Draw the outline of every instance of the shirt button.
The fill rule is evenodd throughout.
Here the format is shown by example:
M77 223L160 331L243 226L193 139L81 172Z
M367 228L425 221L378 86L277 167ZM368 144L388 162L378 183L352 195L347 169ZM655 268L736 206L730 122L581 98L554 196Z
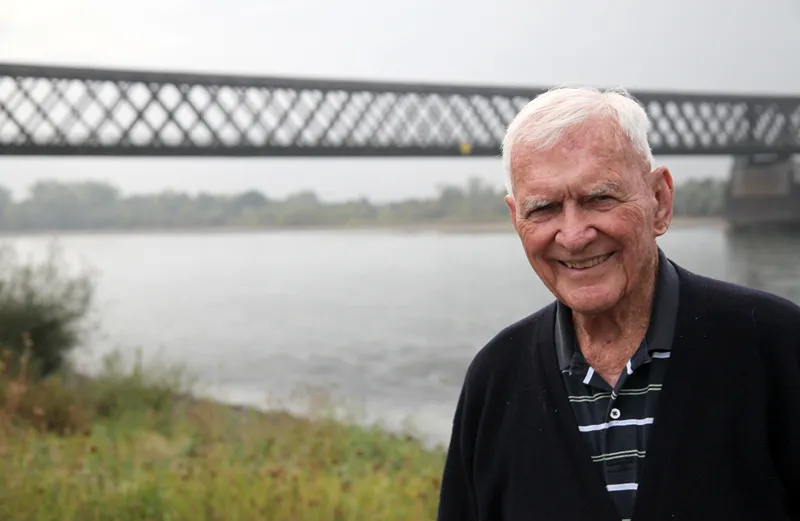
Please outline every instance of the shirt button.
M613 408L610 412L610 414L611 418L616 420L617 419L621 416L621 413L619 409L615 408Z

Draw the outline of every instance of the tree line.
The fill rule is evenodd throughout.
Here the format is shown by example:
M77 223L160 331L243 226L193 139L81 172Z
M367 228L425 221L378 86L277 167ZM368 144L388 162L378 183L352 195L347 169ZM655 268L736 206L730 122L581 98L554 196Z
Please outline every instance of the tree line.
M112 184L92 181L69 183L42 181L33 185L28 196L14 201L9 190L0 186L0 231L39 231L248 227L287 227L436 224L473 224L496 222L508 219L508 210L503 199L504 191L473 177L462 186L449 185L440 187L436 195L428 198L415 198L380 204L361 198L344 202L324 202L313 191L303 191L281 199L273 198L254 190L231 195L201 193L196 195L172 191L142 195L124 195ZM714 180L694 180L676 186L674 208L675 216L719 216L723 213L726 182Z

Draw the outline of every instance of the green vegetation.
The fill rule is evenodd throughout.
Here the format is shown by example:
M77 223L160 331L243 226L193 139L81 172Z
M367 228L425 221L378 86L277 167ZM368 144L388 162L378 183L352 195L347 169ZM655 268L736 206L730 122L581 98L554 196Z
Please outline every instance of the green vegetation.
M0 286L15 288L4 293L0 305L0 339L9 347L0 351L0 519L24 521L258 520L414 521L434 518L444 451L428 450L411 438L337 422L322 409L302 419L283 413L265 413L231 407L193 397L191 382L181 370L145 366L140 359L127 365L120 355L108 356L103 370L87 379L69 368L67 353L79 342L78 326L91 302L91 278L84 273L68 274L57 254L38 266L10 263L0 273ZM20 328L13 317L23 317L24 331L16 338ZM43 374L44 359L57 364Z
M443 186L435 197L380 204L375 204L365 199L334 203L323 202L312 192L302 192L283 199L272 199L257 191L250 191L235 195L193 195L171 192L149 195L122 196L112 185L94 182L63 184L55 182L41 182L34 185L28 197L20 201L13 201L8 191L0 188L0 230L19 231L218 228L225 227L305 227L382 226L428 224L476 224L504 222L508 219L508 211L503 199L504 191L471 178L464 186ZM705 180L688 182L676 187L675 212L676 216L720 216L723 208L726 182Z
M99 376L98 380L69 385L56 377L30 383L23 377L0 378L0 518L18 521L182 520L189 521L241 519L256 520L295 519L301 521L337 519L351 521L434 519L443 453L425 451L416 441L373 430L348 426L323 418L313 420L299 419L286 414L241 411L210 402L182 399L174 387L142 377L134 372Z
M714 217L723 215L727 182L705 179L688 181L676 187L673 208L675 215L697 217Z
M89 311L94 288L89 272L82 272L74 275L68 272L57 249L52 248L47 258L42 263L22 263L12 248L0 246L0 345L10 351L18 360L27 344L33 351L30 370L44 377L62 366L66 357L81 341L81 321Z

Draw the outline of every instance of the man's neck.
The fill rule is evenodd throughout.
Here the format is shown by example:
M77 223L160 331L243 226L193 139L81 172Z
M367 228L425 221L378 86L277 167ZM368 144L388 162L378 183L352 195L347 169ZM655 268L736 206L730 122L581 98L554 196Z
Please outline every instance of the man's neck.
M657 253L648 264L642 284L638 285L638 291L628 296L614 308L604 313L590 315L573 312L572 317L578 344L584 357L591 367L613 387L630 359L639 347L648 330L653 303L658 265Z

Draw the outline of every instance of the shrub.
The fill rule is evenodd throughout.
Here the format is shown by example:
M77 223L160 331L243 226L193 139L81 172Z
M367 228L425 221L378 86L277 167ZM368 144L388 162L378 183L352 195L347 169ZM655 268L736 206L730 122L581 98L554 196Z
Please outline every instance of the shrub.
M74 374L70 370L60 371L43 378L32 377L29 371L30 349L29 343L26 351L13 363L16 356L8 350L0 350L0 427L9 426L33 427L37 431L65 436L87 434L100 422L133 423L146 424L157 429L168 431L178 406L191 403L191 382L181 367L145 367L138 354L132 367L126 367L121 352L112 352L104 358L103 370L90 377Z
M87 272L72 274L68 272L59 249L52 245L45 260L40 262L21 263L15 251L9 246L0 246L0 345L11 350L19 358L25 348L26 341L30 341L32 353L32 370L40 376L46 376L62 368L67 356L81 341L81 325L90 308L94 290L93 280Z
M54 376L39 380L29 377L29 361L31 357L31 344L27 343L26 350L19 358L8 350L4 350L0 366L0 416L5 427L20 424L26 424L41 432L49 432L61 435L84 434L89 432L92 419L91 413L86 407L76 388L65 385L60 376Z
M90 401L97 418L117 419L124 414L147 412L158 414L169 414L179 402L191 394L193 382L181 366L173 367L162 364L148 367L144 365L141 351L136 351L132 364L126 364L121 352L115 351L103 357L101 371L91 377L91 382L83 392Z

